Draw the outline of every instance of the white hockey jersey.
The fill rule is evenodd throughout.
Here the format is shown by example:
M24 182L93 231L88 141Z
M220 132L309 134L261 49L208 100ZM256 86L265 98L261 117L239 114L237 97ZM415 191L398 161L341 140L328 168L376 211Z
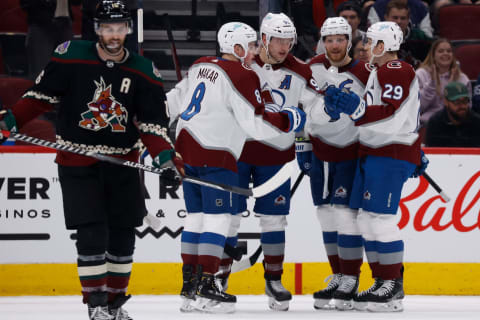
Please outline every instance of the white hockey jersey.
M305 131L310 137L312 144L314 153L317 158L324 161L342 161L356 159L358 156L358 129L348 115L341 113L339 120L333 122L323 123L319 123L316 119L317 112L311 112L307 114L307 119ZM363 96L368 78L371 70L366 63L357 60L353 60L348 64L339 68L332 66L324 54L314 57L309 63L314 77L321 89L325 88L329 85L334 85L338 88L345 88L355 93L360 96Z
M418 165L420 161L420 140L417 131L419 124L419 112L420 106L418 81L413 67L407 63L399 60L393 60L372 71L369 77L364 98L367 104L366 111L363 117L355 123L359 129L360 155L371 155L395 158L401 160L405 160Z
M320 93L319 87L312 76L312 72L308 65L293 56L289 54L283 63L274 65L264 64L258 55L252 64L252 68L257 74L260 79L261 86L264 91L263 97L269 111L281 111L283 107L303 105L304 109L313 108L317 108L321 110L320 121L324 123L329 122L330 118L324 111L323 97ZM295 136L292 131L291 133L281 135L272 139L266 139L259 141L254 141L255 137L251 136L245 145L240 161L255 165L280 165L295 159L295 150L294 148ZM265 95L265 90L269 91L270 95Z
M289 122L287 114L265 112L261 97L260 84L257 75L251 70L246 68L239 62L229 61L215 57L205 57L197 60L189 69L187 77L177 84L175 88L166 94L171 119L178 118L175 148L182 156L185 163L194 166L205 166L226 168L237 172L236 163L239 157L248 134L258 139L271 138L289 130Z

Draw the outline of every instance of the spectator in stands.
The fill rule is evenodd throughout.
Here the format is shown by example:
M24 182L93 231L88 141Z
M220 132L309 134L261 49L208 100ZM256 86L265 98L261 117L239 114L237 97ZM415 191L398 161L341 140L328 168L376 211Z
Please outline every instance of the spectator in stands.
M404 37L401 47L398 54L399 58L409 63L416 68L426 56L430 47L432 40L421 30L410 23L410 10L406 0L392 0L388 2L384 17L386 21L391 21L397 23L403 31Z
M82 0L20 0L20 4L22 8L27 14L28 30L26 41L26 46L29 72L28 77L32 80L36 78L47 64L55 48L61 43L73 39L71 5L79 5Z
M353 59L365 62L370 62L371 54L370 47L370 43L366 42L364 37L360 36L353 39L352 43L352 47L350 50L349 54Z
M95 14L97 5L101 0L80 0L82 4L82 40L87 40L96 42L98 39L97 35L94 30L94 23L93 19ZM133 24L133 33L128 35L125 42L125 47L130 51L138 53L138 37L137 14L137 10L139 7L139 0L123 0L126 6L129 11L132 18Z
M480 114L480 73L475 84L472 91L473 91L472 100L472 110ZM480 1L476 3L479 3L480 5Z
M409 10L409 19L406 21L411 23L411 28L421 30L429 38L433 38L433 29L431 23L429 11L428 7L420 0L402 0L407 6ZM370 25L382 20L390 21L394 20L386 20L387 10L387 5L392 0L376 0L372 7L370 9L368 16L368 21ZM401 26L396 20L395 22Z
M420 125L423 126L433 114L443 109L443 90L448 83L453 81L460 82L466 85L471 95L471 91L468 77L461 71L453 52L451 43L446 39L438 39L433 43L427 56L416 72L419 81L420 91Z
M346 19L350 25L352 29L352 39L355 39L357 37L362 36L366 33L358 28L361 22L362 10L355 0L349 0L338 5L336 12L337 15ZM319 38L316 49L316 55L325 53L325 49L323 43L324 42Z
M427 124L426 137L426 146L435 147L480 147L480 116L470 110L470 94L467 88L463 83L457 82L449 82L444 89L444 99L445 107L433 115Z

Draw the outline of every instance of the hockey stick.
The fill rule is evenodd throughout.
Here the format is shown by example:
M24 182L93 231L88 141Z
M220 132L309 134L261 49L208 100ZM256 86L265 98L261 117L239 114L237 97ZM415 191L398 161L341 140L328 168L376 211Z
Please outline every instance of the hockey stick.
M173 59L175 69L178 82L182 80L181 69L176 50L176 48L172 32L171 24L170 21L169 16L166 12L164 15L164 20L167 33L167 36L170 43L172 59Z
M427 181L440 195L445 202L449 202L451 200L450 198L438 185L425 171L423 174L423 176Z
M82 155L119 165L139 169L156 174L160 174L166 169L161 169L146 165L137 162L125 160L88 151L78 147L62 145L54 142L32 137L19 133L1 130L2 135L8 138L9 137L32 144L41 146L56 150L65 151ZM235 193L249 197L251 196L255 198L261 197L269 193L274 190L286 181L291 176L291 163L288 163L283 166L279 172L263 184L256 187L247 189L215 182L208 181L197 177L189 176L184 176L183 181L189 182L228 192Z
M242 271L254 265L258 259L260 254L262 251L262 245L260 244L254 253L249 257L238 262L234 262L232 265L231 269L231 273L235 273L241 271ZM289 196L293 197L294 194L306 173L304 172L306 171L301 171L301 172L297 178L291 190L291 195ZM233 253L231 248L225 248L225 252L233 258L235 259L229 252Z
M144 55L143 48L144 37L143 14L143 8L138 8L137 11L137 35L138 47L138 51L139 55L143 56Z

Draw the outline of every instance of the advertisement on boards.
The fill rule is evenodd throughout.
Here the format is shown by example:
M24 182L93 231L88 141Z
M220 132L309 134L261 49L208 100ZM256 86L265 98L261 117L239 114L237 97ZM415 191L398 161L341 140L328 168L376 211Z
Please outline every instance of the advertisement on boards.
M405 262L480 262L480 251L476 247L480 239L480 181L479 154L429 154L430 164L427 171L452 200L446 204L425 179L409 179L404 187L400 207L397 213L398 223L405 241ZM76 261L75 230L65 230L60 185L53 153L0 153L0 243L0 264L19 263L70 263ZM149 213L161 221L161 229L154 230L145 225L137 229L137 240L135 258L136 262L180 262L180 240L183 223L186 214L182 190L163 186L157 174L144 173L147 206ZM286 237L286 262L326 262L320 227L311 198L309 177L305 176L292 199ZM240 240L246 244L249 253L253 252L259 244L259 230L258 219L251 210L254 202L250 199L249 211L243 213L242 225L240 229ZM295 164L295 170L292 174L292 185L300 173Z

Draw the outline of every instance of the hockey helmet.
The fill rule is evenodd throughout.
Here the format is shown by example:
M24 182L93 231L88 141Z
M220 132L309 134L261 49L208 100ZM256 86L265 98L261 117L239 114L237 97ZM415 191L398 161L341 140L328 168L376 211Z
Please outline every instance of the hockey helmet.
M94 26L96 32L100 27L100 23L108 23L127 22L128 26L128 32L130 35L133 31L132 27L133 23L129 10L126 8L125 3L121 0L101 0L97 6L94 18Z
M249 42L257 42L257 34L255 30L247 24L240 22L230 22L221 26L218 32L217 37L218 43L220 48L220 52L230 54L232 54L243 62L243 59L247 56L249 48ZM240 45L244 49L245 53L243 57L237 55L234 50L235 45Z
M366 34L366 37L372 40L371 46L372 54L374 48L381 40L384 44L384 52L398 51L403 41L403 33L401 29L396 22L384 21L382 22L378 22L369 27ZM383 53L380 55L379 56L383 55Z
M261 24L260 31L261 37L264 33L266 36L266 42L264 45L262 39L262 43L267 49L269 44L272 37L287 39L293 39L290 50L296 42L297 38L296 29L293 23L289 17L283 13L268 13L263 19Z
M321 28L320 33L323 40L326 36L333 35L347 35L350 45L352 36L352 29L350 25L346 19L342 17L333 17L326 19Z

